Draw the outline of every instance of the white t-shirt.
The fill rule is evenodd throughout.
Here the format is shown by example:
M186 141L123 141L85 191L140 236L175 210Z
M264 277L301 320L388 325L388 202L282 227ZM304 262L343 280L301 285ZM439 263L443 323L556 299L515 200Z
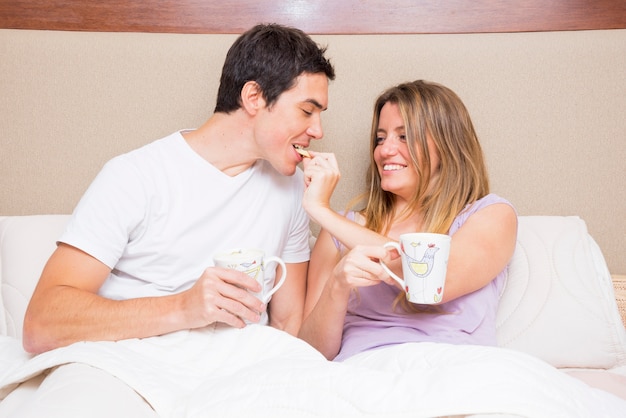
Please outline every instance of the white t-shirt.
M236 247L253 247L263 249L267 256L278 255L288 264L309 261L309 220L301 205L304 188L303 173L299 168L293 176L283 176L261 159L249 169L234 177L227 176L202 158L190 148L180 133L176 133L116 158L106 164L81 199L60 241L78 248L112 268L112 272L99 291L99 295L116 300L176 293L191 287L207 266L213 266L212 255ZM265 273L266 279L273 278L276 269L270 268Z

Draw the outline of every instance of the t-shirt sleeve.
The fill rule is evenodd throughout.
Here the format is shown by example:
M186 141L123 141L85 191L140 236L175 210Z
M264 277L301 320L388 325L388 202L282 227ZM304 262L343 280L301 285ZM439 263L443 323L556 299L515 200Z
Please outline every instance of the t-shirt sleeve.
M106 163L89 187L77 205L67 226L59 241L77 248L89 254L111 268L115 266L122 254L133 232L143 217L145 209L145 190L140 181L139 173L125 156L119 156Z

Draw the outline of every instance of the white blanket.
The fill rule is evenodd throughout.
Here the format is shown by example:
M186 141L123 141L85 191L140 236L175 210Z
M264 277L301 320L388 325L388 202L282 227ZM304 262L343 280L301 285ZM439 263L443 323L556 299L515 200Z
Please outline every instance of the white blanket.
M425 343L400 345L361 354L343 363L329 362L304 342L269 327L249 326L241 330L217 327L194 331L183 331L160 337L116 342L80 343L32 357L23 352L19 341L9 337L0 338L0 399L4 398L17 384L52 367L72 362L86 363L107 371L125 382L145 398L162 417L239 416L272 417L384 416L388 417L496 414L532 417L623 417L626 413L626 401L587 385L526 354L500 348Z

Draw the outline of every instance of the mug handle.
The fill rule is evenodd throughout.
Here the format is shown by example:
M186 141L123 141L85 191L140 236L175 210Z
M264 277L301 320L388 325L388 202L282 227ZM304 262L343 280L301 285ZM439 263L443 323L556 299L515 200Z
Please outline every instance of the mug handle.
M262 301L264 303L268 303L271 297L284 283L286 279L287 272L286 270L286 266L284 262L280 257L276 256L271 256L269 257L265 257L263 263L264 269L270 262L275 262L281 266L281 270L282 272L280 280L274 286L265 296Z
M403 289L406 287L405 281L389 269L382 260L378 261L383 268L390 276L393 279L401 285ZM400 245L396 242L388 242L383 245L383 247L387 248L392 247L396 249L401 256L402 256L402 251Z

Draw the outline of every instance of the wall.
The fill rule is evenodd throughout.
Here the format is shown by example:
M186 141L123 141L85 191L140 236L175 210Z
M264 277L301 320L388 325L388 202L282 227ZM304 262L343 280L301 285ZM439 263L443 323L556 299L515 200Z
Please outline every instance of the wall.
M420 78L445 83L459 94L469 108L486 153L494 191L512 200L521 215L581 215L605 254L612 273L626 273L626 198L625 179L626 85L626 30L481 34L330 35L315 35L315 39L326 45L337 70L337 79L330 85L330 107L324 116L325 138L313 147L337 153L344 173L332 206L340 210L362 187L372 103L379 91L399 82ZM199 126L212 111L222 60L235 35L62 32L0 29L0 183L0 215L70 212L105 160L179 129Z

